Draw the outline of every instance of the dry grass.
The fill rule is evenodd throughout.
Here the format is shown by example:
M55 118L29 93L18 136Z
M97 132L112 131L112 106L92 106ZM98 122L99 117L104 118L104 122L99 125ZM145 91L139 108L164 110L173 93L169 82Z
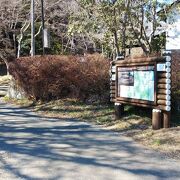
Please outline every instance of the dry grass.
M45 116L50 117L61 117L76 118L80 120L86 121L100 125L102 125L108 129L116 131L123 134L131 137L135 140L144 145L152 149L156 150L165 154L169 157L173 158L180 159L180 127L176 127L168 129L164 129L153 131L151 127L151 110L144 109L140 108L136 108L127 106L125 109L125 116L118 120L115 120L114 113L114 107L109 105L92 104L90 105L80 102L75 99L66 99L64 100L59 100L53 101L46 103L37 102L33 108L33 110ZM28 106L33 103L26 100L19 100L17 101L13 101L21 105Z
M13 99L6 96L2 97L4 98L0 98L7 103L11 103L17 105L17 106L26 108L27 107L32 107L34 104L34 102L25 98L23 99Z
M178 127L176 127L167 129L163 129L155 131L151 130L153 129L148 129L141 132L137 132L131 135L135 140L155 150L157 150L165 154L169 157L180 159L180 126Z
M43 115L49 116L52 117L68 117L75 118L86 121L90 121L95 123L98 124L104 124L109 122L113 120L114 118L113 112L113 108L108 106L109 105L102 105L98 104L90 105L83 103L75 99L67 99L63 100L59 100L53 101L46 103L37 103L35 107L35 111L43 113Z

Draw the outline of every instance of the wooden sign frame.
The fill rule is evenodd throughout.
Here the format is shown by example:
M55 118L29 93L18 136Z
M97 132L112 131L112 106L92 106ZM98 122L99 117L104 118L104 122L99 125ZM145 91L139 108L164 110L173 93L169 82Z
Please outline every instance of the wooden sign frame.
M111 64L111 70L110 89L110 93L111 101L115 103L115 111L116 117L118 117L123 114L123 104L126 104L138 106L152 108L152 123L153 129L157 129L161 128L161 124L165 128L169 127L170 123L171 105L171 52L169 51L165 51L164 56L158 57L153 57L135 58L131 58L123 60L113 61ZM118 69L119 67L126 68L136 67L140 67L142 66L154 66L154 101L152 101L140 99L121 97L118 96ZM131 83L130 79L129 82L125 80L124 82L128 84L129 83ZM125 78L126 80L126 74L125 76L124 80ZM129 78L127 74L127 79Z
M130 104L134 105L135 103L140 106L142 105L146 105L148 108L148 106L150 107L155 106L157 105L156 101L157 103L156 93L157 95L157 75L156 66L157 68L156 62L152 62L154 63L143 63L143 65L137 64L139 65L132 64L134 65L117 65L116 68L116 78L115 85L117 88L116 87L115 97L116 101L124 101L129 103ZM138 67L147 66L153 66L154 68L154 101L143 100L139 99L130 98L120 97L118 95L118 68L120 67L124 68L122 67L136 67L140 66Z

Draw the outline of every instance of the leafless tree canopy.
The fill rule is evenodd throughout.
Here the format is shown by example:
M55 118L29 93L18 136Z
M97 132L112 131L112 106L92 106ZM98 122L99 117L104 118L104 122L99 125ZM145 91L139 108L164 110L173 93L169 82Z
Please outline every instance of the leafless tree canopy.
M141 0L133 0L117 1L113 3L109 1L70 0L44 0L45 23L45 27L51 30L50 31L52 44L51 49L51 53L60 54L94 52L101 52L111 57L116 54L124 53L126 48L135 45L141 46L145 53L150 53L154 50L153 44L156 34L156 30L159 25L158 11L157 10L160 6L159 1ZM0 0L0 47L1 51L12 51L16 56L29 55L30 47L30 0ZM41 24L41 0L35 0L35 12L36 48L37 54L41 54L41 41L42 37L41 32L42 25Z

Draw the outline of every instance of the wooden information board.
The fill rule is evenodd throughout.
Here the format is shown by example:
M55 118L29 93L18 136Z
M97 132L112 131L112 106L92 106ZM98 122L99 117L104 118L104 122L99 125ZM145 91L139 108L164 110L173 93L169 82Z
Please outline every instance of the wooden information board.
M117 66L117 80L116 85L117 89L116 96L117 100L123 100L131 102L139 103L143 103L151 105L155 105L156 103L156 80L155 65L146 65L148 66L142 65L144 66L127 66L129 67L121 66Z
M171 108L171 56L170 52L166 52L165 56L159 57L140 58L132 59L127 59L119 61L112 61L111 72L110 90L111 101L115 103L115 105L122 104L127 104L139 106L152 108L155 115L158 112L163 114L164 118L169 122L170 117L166 113L170 114ZM167 123L163 127L170 127Z

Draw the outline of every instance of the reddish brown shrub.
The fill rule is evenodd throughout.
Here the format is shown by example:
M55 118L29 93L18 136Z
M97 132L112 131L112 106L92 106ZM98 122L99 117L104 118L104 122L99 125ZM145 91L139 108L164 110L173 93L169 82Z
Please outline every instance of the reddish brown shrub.
M172 53L172 79L171 77L172 81L172 109L176 111L180 111L180 51L178 50L173 50Z
M178 50L173 50L172 53L172 90L175 91L179 90L180 88L180 51Z
M75 56L44 56L26 57L17 59L9 64L9 71L15 79L19 85L25 92L28 97L32 97L36 99L47 100L68 97L79 98L85 100L93 96L103 97L108 94L109 86L109 61L97 53L93 55L87 55L83 57Z

